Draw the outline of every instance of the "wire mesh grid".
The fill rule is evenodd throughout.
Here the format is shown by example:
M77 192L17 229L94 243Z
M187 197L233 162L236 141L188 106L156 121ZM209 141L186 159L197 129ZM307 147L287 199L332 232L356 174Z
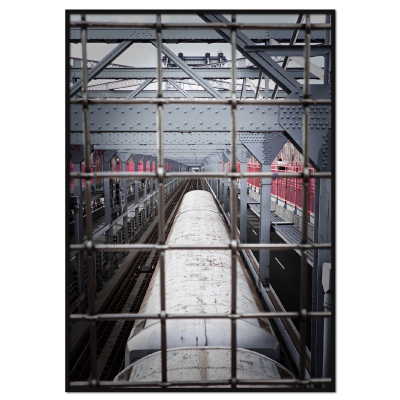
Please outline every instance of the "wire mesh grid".
M91 178L156 178L158 182L159 226L157 244L101 245L93 245L92 216L89 212L86 219L86 242L82 244L70 244L70 250L86 251L89 283L88 287L89 301L88 314L78 314L70 315L71 320L89 320L90 334L91 374L92 380L83 382L68 382L73 387L132 387L155 386L162 387L185 386L205 386L228 385L235 389L238 385L278 385L287 384L300 386L331 383L331 378L307 378L305 365L307 324L308 318L331 318L331 312L307 312L307 249L331 249L331 243L319 243L307 244L307 218L302 218L302 235L300 244L239 244L237 240L237 196L234 180L238 178L302 178L303 211L306 216L309 208L307 195L310 178L331 178L331 173L325 172L310 173L306 161L302 173L237 172L236 162L237 148L237 104L284 105L301 105L303 109L303 122L302 142L304 160L309 160L309 131L310 105L320 104L331 105L331 99L310 99L310 60L311 30L331 30L331 23L310 25L310 15L306 14L305 23L287 24L258 24L236 23L236 15L232 14L232 23L180 24L161 24L161 14L157 14L156 23L101 23L87 22L85 15L81 15L81 22L70 22L70 27L80 27L82 47L82 99L70 99L70 104L82 104L82 108L85 172L70 173L70 178L85 179L85 204L91 204ZM209 104L227 104L231 106L231 172L201 172L196 174L196 178L228 178L230 182L230 211L231 219L230 244L214 246L190 245L165 245L164 209L164 181L168 178L193 178L193 173L175 172L165 172L163 163L159 162L155 173L107 172L91 172L90 167L91 148L90 143L90 133L89 104L156 104L157 154L158 160L164 160L163 104L204 104L204 100L186 99L164 99L162 88L162 29L229 29L233 61L236 57L237 29L297 29L305 31L304 59L305 58L303 93L302 98L297 100L271 100L265 99L237 100L235 86L231 84L231 99L205 100ZM87 27L155 29L157 50L157 99L103 100L88 100ZM203 249L231 250L231 314L166 314L165 278L165 250ZM160 281L160 294L161 306L159 314L146 315L142 314L95 314L95 276L93 254L94 250L154 250L159 251ZM301 251L301 295L299 312L268 312L253 314L237 314L236 292L237 278L237 253L241 250L289 250L296 249ZM155 319L161 320L161 362L162 368L161 381L153 382L114 382L97 380L96 322L106 320L134 320L138 318ZM231 319L231 376L230 380L194 381L167 381L167 356L166 319ZM300 318L300 338L299 371L297 379L265 379L259 380L237 379L237 347L236 324L237 319L253 317L282 318ZM231 81L236 83L237 73L236 62L231 65Z

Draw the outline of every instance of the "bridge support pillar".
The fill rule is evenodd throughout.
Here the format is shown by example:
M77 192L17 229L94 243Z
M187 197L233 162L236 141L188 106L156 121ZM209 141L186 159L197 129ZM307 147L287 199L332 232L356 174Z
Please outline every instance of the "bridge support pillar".
M240 239L241 243L247 243L247 178L241 178L240 185ZM240 163L241 172L247 172L247 161Z
M83 210L82 203L83 195L82 184L80 179L74 179L74 191L75 203L73 204L74 216L74 226L75 244L82 244L84 239L83 216ZM76 256L77 285L78 295L79 297L85 290L85 282L84 259L84 252L80 251ZM81 301L79 305L78 312L81 313L85 313L85 302ZM80 172L81 168L81 163L77 164L73 164L74 168L74 172Z
M314 243L331 243L332 239L331 230L331 217L332 211L331 188L331 179L315 179L315 193L314 226ZM323 268L324 263L331 263L331 251L327 249L316 250L314 250L312 286L312 311L324 311L324 298L325 292L322 284ZM312 339L311 358L312 366L311 377L323 377L323 366L325 362L323 350L324 346L324 320L320 318L313 318L311 326ZM303 219L308 217L303 215Z
M261 178L260 199L260 244L266 244L270 243L271 221L271 178ZM260 250L259 274L261 282L264 286L268 286L270 281L270 250ZM271 164L261 164L261 172L271 172Z

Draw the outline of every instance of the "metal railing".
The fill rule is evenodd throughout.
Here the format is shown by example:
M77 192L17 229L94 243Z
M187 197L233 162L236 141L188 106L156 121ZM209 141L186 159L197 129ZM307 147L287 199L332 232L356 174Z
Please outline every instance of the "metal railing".
M161 24L161 14L157 14L157 23L109 23L87 22L83 14L81 22L71 22L70 27L81 27L82 57L82 99L70 99L70 104L82 104L83 116L85 173L70 173L71 178L86 179L86 204L91 204L91 195L90 178L158 178L159 230L158 244L98 245L93 244L91 213L87 217L87 239L85 244L69 246L71 250L86 251L89 276L89 307L88 314L70 315L70 319L90 321L91 377L97 377L96 334L96 321L111 320L161 319L161 348L162 380L157 382L116 382L100 381L95 378L87 382L70 382L70 387L133 387L156 386L163 387L192 385L201 386L229 385L234 388L241 384L262 385L307 385L331 383L331 378L306 378L305 370L307 322L309 318L323 318L332 317L330 312L307 312L307 251L311 249L331 249L331 243L319 243L307 244L307 218L302 219L302 239L300 244L238 244L236 239L237 213L237 202L236 187L233 181L238 178L302 178L303 210L306 216L309 208L307 193L310 178L331 178L331 173L324 172L310 173L306 162L301 173L238 173L236 165L237 153L237 106L242 104L263 105L299 105L303 107L303 135L302 139L304 160L309 160L309 105L331 105L331 100L313 100L309 98L310 88L310 46L312 29L325 30L331 29L331 24L310 24L310 15L306 15L305 24L260 24L236 23L236 15L232 14L232 23L172 24ZM162 29L229 29L231 33L232 59L236 59L237 29L297 29L305 31L304 57L305 61L303 92L302 98L297 100L271 100L265 99L237 100L235 85L231 85L231 99L207 99L208 104L223 104L231 106L231 171L218 173L197 173L195 178L228 178L230 182L230 209L231 221L230 244L213 246L193 245L169 245L165 243L164 214L164 180L168 178L192 178L194 173L166 172L161 160L155 173L110 172L90 172L90 137L89 104L157 104L157 159L164 160L163 104L204 104L204 100L186 99L164 99L162 89ZM157 57L157 82L158 86L156 99L116 99L110 100L98 99L88 100L87 48L87 27L118 28L140 28L156 30ZM169 250L203 249L231 250L231 314L166 314L165 277L165 252ZM161 306L159 314L95 314L95 281L93 257L93 250L159 250L160 284L160 292ZM301 251L301 296L299 312L268 312L253 314L237 314L236 292L237 278L237 251L244 250L290 250L297 249ZM208 381L167 381L167 358L166 319L182 319L191 319L218 318L231 320L231 376L230 380ZM253 380L237 378L237 347L236 324L237 319L257 317L278 318L300 318L300 350L299 375L297 379L267 379ZM232 82L236 82L237 74L237 64L232 62L231 75Z

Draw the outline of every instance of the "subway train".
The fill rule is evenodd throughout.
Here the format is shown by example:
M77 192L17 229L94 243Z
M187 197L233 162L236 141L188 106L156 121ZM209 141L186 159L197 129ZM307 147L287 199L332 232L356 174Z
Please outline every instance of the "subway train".
M229 250L199 250L171 250L166 252L165 265L166 293L166 311L173 314L230 313L231 301L231 259ZM166 321L168 380L203 380L230 379L231 341L231 324L229 319L174 319ZM293 377L292 373L278 363L280 355L280 346L270 322L267 318L237 319L237 379L287 379ZM229 231L210 193L206 191L190 191L184 196L168 238L168 244L195 244L212 245L229 243ZM115 381L161 381L161 326L159 320L136 320L128 339L125 352L125 369L115 377ZM258 313L264 310L240 257L237 259L237 313ZM156 314L160 312L160 281L159 266L157 266L139 312L143 314Z

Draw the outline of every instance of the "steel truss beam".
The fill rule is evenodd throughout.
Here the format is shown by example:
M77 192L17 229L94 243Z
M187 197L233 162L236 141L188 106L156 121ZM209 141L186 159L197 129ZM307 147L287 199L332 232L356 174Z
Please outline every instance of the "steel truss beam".
M185 90L177 83L173 80L171 79L166 80L182 95L186 98L194 98L189 92ZM215 97L208 93L207 91L207 94L211 97ZM163 93L163 97L167 97L164 95L164 91ZM205 90L204 92L206 92Z
M258 52L263 52L269 56L297 56L304 57L304 46L288 45L283 46L277 45L245 45L243 50L247 53ZM331 45L319 45L317 46L311 46L311 57L324 56L326 55L326 53L331 51Z
M156 79L157 75L156 68L105 68L98 76L97 74L96 79L149 79L151 78ZM231 79L231 68L201 68L195 67L191 69L203 79ZM191 77L182 70L178 68L163 68L163 79L191 79ZM255 67L239 67L237 70L237 79L242 79L246 78L253 79L258 79L259 75L259 70ZM303 79L304 75L304 68L288 68L285 72L294 79ZM70 68L70 78L81 79L82 73L80 68ZM311 74L311 79L318 79L315 75ZM90 75L91 68L88 69Z
M127 94L126 99L131 99L137 97L138 94L150 84L153 80L154 79L147 79L137 88L128 95Z
M288 93L299 89L300 84L292 77L278 64L270 57L263 52L255 53L245 53L244 48L245 45L255 45L255 43L239 30L237 30L237 50L241 53L260 69L264 73L284 90ZM198 14L205 22L230 22L221 14ZM230 30L218 30L217 32L228 42L230 43L230 37L231 33Z
M162 53L175 63L175 64L191 78L193 79L208 92L215 98L223 98L214 88L197 73L194 69L190 67L178 57L169 49L163 44L161 49ZM156 40L151 43L156 47Z
M102 59L95 67L88 69L88 82L95 78L110 64L127 49L133 44L133 40L128 40L122 42ZM82 86L82 82L81 78L78 79L81 79L70 88L70 96L74 96L81 90ZM114 69L113 67L109 69Z
M121 28L87 28L88 43L119 43L125 40L131 40L135 42L148 43L156 38L156 34L154 30L139 29L141 30ZM192 42L199 43L224 43L225 41L214 30L201 30L190 29L186 30L166 30L162 32L162 39L163 43L179 43L183 42L188 43ZM291 32L287 30L243 30L242 32L253 41L263 43L268 39L274 39L283 42L288 42L291 36ZM80 28L71 28L69 39L71 43L81 43ZM311 41L324 43L325 31L311 31ZM304 42L304 31L299 34L298 42Z

